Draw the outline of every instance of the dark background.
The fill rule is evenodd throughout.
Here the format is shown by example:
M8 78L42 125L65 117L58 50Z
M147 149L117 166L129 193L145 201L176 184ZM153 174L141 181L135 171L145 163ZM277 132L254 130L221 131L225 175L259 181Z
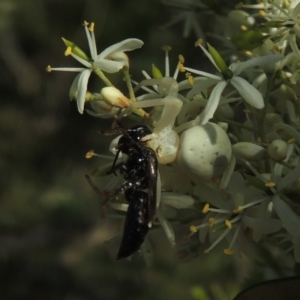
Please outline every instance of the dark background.
M118 0L70 0L66 1L50 0L0 0L0 67L1 71L0 84L0 161L1 171L0 192L0 299L66 299L70 300L107 299L230 299L241 287L264 278L264 270L249 264L249 260L224 255L222 245L209 255L201 254L190 262L182 263L161 231L148 234L153 244L155 256L153 267L146 268L142 258L138 257L132 262L125 260L116 262L114 258L120 240L114 239L111 243L103 244L116 233L116 225L114 221L101 218L100 200L83 177L99 162L95 159L85 160L85 153L91 149L103 154L110 143L96 132L111 126L111 121L78 114L75 100L70 102L68 96L69 88L76 73L62 72L46 73L45 68L49 63L52 67L79 66L75 60L62 54L66 48L60 38L64 37L74 42L88 52L86 38L82 24L84 20L95 22L98 52L115 43L130 37L142 39L146 44L140 49L129 53L133 78L139 81L143 78L141 72L144 68L150 74L152 62L164 69L164 54L161 50L162 45L170 45L173 49L170 54L172 74L177 63L178 54L183 54L191 67L203 65L201 52L193 46L197 37L192 33L186 40L182 36L182 23L168 28L161 27L170 20L173 13L157 0ZM178 230L178 244L182 242L183 235L188 234L188 226ZM92 77L89 86L91 90L97 91L99 82ZM205 29L211 19L204 15L199 20ZM202 289L206 291L208 298L201 296ZM281 274L273 269L269 268L271 274Z

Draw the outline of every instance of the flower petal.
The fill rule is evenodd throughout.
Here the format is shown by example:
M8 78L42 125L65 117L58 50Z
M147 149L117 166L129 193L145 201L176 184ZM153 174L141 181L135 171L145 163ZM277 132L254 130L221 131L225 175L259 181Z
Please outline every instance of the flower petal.
M222 93L227 84L227 82L226 81L222 81L218 83L213 90L209 98L204 110L200 115L200 123L201 125L205 125L213 116L218 106L220 99Z
M115 73L117 72L124 67L124 63L123 62L113 61L106 59L99 59L93 64L94 66L94 67L98 68L106 72L111 73Z
M161 207L158 207L156 212L157 218L159 221L164 230L167 237L172 247L176 246L175 245L175 234L172 226L169 222L165 217L162 212Z
M180 209L190 207L193 205L195 201L194 200L191 196L182 194L181 193L167 192L162 192L161 195L161 199L162 203L166 204L177 209Z
M236 88L239 93L249 105L253 106L254 108L261 109L264 107L264 101L262 96L260 92L244 79L240 77L236 76L234 76L230 81L231 84Z
M300 225L300 217L292 210L290 206L289 206L281 199L280 199L279 195L274 195L272 199L273 204L276 212L283 224L283 226L287 231L289 233L293 236L299 238L300 236L300 229L299 231Z
M253 58L247 61L239 63L235 63L231 65L230 66L229 68L232 72L233 70L234 76L240 75L239 74L246 69L257 66L259 66L276 63L284 58L284 56L280 55L268 55L261 57Z
M254 230L256 230L264 234L268 234L276 232L280 230L282 225L282 223L279 219L269 218L255 218L247 216L244 215L242 218L242 222L248 227Z
M279 181L278 186L278 190L280 191L289 185L290 185L300 177L300 165L297 166L297 167L292 170L290 170L286 176L282 179ZM300 228L299 229L300 231Z
M88 80L91 74L92 70L88 69L87 69L81 73L78 79L78 89L77 102L78 112L82 114L84 110L85 99L87 88Z
M187 99L191 99L195 94L199 93L205 89L211 86L220 82L220 78L218 79L204 79L204 80L194 84L194 87L188 92L186 97Z
M132 38L131 39L127 39L118 43L115 44L107 48L103 51L97 56L97 62L100 58L101 59L108 57L111 54L115 52L119 52L130 51L134 50L138 48L141 48L144 43L141 40Z

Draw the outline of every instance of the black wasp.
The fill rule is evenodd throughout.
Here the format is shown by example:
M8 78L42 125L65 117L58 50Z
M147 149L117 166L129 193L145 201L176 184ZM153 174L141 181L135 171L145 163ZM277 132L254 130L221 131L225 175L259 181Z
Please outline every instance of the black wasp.
M147 135L152 133L150 129L146 126L138 125L126 130L119 123L118 126L103 133L106 135L122 134L117 145L116 150L117 150L114 162L111 169L113 173L117 168L120 169L120 173L126 181L116 190L105 199L105 202L113 199L120 193L124 192L125 197L129 203L120 247L116 259L122 259L128 257L138 250L143 242L146 235L151 227L155 217L156 207L157 179L158 164L155 152L144 143L141 139ZM127 160L119 165L115 166L120 152L127 155Z

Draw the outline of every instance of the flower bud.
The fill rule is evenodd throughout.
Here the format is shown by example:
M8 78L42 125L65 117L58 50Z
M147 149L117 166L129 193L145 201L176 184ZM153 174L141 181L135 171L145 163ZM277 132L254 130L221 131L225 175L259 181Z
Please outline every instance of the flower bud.
M277 161L283 160L286 157L288 146L286 142L282 140L277 140L279 139L272 141L273 142L268 145L268 153L272 159L273 159Z
M232 150L234 155L238 158L249 160L260 160L265 158L265 155L266 151L264 147L252 143L246 142L239 142L232 146Z
M113 106L122 108L130 106L129 105L129 101L121 92L121 91L114 87L106 87L101 90L101 95L106 103Z
M216 49L209 44L207 43L209 53L210 53L214 61L222 73L227 72L228 70L228 68L225 62Z
M265 125L272 127L275 123L281 123L283 122L282 118L279 114L275 113L266 113L265 118Z
M152 65L152 72L153 78L162 78L164 77L159 69L153 64Z
M123 52L115 52L111 54L106 58L108 58L114 61L122 62L124 66L129 67L129 60L127 55Z

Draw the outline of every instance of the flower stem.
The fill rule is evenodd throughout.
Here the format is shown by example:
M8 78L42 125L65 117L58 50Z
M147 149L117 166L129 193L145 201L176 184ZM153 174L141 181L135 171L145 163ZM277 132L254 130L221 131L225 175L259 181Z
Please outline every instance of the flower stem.
M127 86L129 92L129 96L131 101L130 102L132 103L136 101L136 100L134 92L132 85L132 84L129 72L129 68L125 67L124 66L123 71L124 75Z
M96 75L106 84L106 86L110 87L114 87L114 86L110 81L99 68L97 68L93 70Z

